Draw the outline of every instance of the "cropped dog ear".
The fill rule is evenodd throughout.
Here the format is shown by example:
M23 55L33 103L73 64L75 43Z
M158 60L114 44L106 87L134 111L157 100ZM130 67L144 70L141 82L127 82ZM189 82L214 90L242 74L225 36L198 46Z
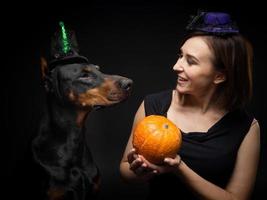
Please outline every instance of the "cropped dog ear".
M52 92L53 90L52 83L52 79L49 74L48 65L46 59L43 57L42 56L40 60L41 64L41 78L43 82L45 90L47 91L45 92Z
M46 75L48 75L48 65L46 59L43 57L41 57L40 62L41 66L40 64L41 70L41 76L42 80L44 80Z

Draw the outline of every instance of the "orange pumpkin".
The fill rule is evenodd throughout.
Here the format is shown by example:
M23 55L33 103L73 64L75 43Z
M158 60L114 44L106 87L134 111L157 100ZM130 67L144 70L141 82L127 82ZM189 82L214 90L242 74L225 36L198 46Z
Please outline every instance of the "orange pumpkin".
M136 126L133 135L133 141L132 139L133 147L136 149L137 153L143 155L146 159L152 163L157 164L162 164L165 157L175 158L175 157L181 146L182 140L182 136L180 131L175 124L165 117L158 115L150 115L141 120Z

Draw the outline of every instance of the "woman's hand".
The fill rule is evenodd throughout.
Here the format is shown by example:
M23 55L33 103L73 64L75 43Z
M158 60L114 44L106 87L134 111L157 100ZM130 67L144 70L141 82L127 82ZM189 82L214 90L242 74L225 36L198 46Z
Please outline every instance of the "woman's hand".
M149 179L155 175L158 174L170 173L174 173L178 171L178 167L181 162L181 159L179 155L178 155L174 158L166 158L164 159L164 163L161 165L156 165L152 163L147 160L141 155L136 153L135 149L133 149L129 152L128 157L128 161L130 165L130 169L138 176L141 176L145 178L145 179Z
M132 150L128 153L127 158L130 166L130 170L134 172L138 177L144 179L144 180L148 180L150 179L157 174L157 171L153 169L155 168L149 167L148 168L148 164L150 164L144 157L138 154L137 154L135 149L130 149Z
M148 168L152 170L156 171L156 174L173 173L177 173L179 165L180 165L181 161L181 157L178 155L177 154L175 158L170 158L168 157L164 159L164 163L160 165L157 165L152 163L148 161L142 156L140 154L140 156L145 164L146 162L147 168Z

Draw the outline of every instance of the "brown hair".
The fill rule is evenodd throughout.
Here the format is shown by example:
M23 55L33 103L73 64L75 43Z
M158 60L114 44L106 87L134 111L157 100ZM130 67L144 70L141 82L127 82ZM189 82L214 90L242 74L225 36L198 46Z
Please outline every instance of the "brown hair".
M252 96L252 68L253 50L252 46L249 41L239 34L234 34L221 36L213 35L202 32L192 32L185 37L182 42L181 47L185 42L185 41L192 37L199 36L203 36L209 46L214 53L214 57L213 64L216 70L223 72L226 76L226 81L220 84L217 90L216 100L218 104L229 110L241 108L248 104Z

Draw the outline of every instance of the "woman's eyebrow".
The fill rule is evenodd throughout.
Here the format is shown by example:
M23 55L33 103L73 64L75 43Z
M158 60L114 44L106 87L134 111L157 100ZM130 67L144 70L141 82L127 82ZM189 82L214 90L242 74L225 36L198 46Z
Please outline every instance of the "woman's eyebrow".
M199 59L193 55L189 54L184 55L188 58L195 60L197 62L199 62Z
M191 54L186 53L185 55L184 54L183 50L184 49L180 48L178 53L181 54L183 54L185 56L188 58L190 58L196 61L197 62L199 62L199 59L198 58Z

